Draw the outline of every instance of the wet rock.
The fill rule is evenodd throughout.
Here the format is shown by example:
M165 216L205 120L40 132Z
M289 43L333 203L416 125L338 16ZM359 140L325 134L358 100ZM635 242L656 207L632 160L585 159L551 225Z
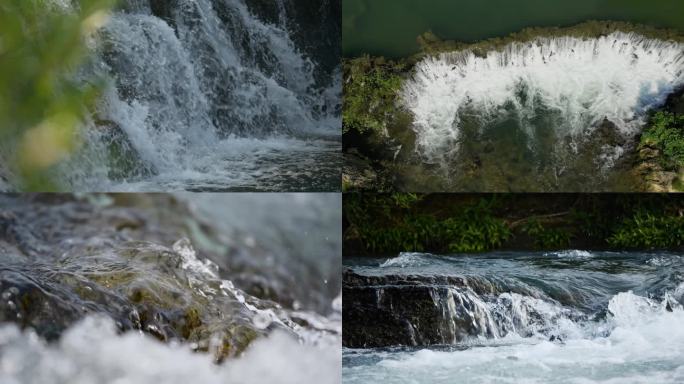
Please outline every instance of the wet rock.
M595 140L597 140L604 145L617 146L623 146L626 142L626 138L621 134L619 129L616 124L606 118L604 118L602 122L599 124L594 132Z
M491 335L491 330L481 328L481 323L473 317L478 315L471 302L464 301L460 298L454 300L452 287L463 287L467 284L464 279L458 277L392 276L363 276L345 270L343 281L343 345L352 348L382 347L396 345L422 345L451 344L462 340L469 336ZM479 287L488 290L484 286Z
M452 345L472 338L496 338L514 332L525 338L540 333L561 343L560 335L550 334L556 328L555 324L562 319L582 319L585 315L578 311L566 308L551 298L525 285L509 284L482 276L456 276L394 275L364 276L349 270L343 272L343 345L352 348L383 347L401 345L413 346Z
M166 21L173 26L174 24L173 20L174 16L174 12L173 10L178 8L177 1L175 0L149 0L149 4L152 14Z
M364 190L385 191L391 189L388 182L381 175L370 163L370 161L357 152L352 150L344 155L344 164L342 176L342 183L344 191L359 191Z
M669 95L665 104L665 109L673 113L680 114L684 114L684 87L683 87Z
M649 192L669 192L673 191L673 183L677 180L678 176L677 172L665 169L662 163L660 150L651 147L647 145L643 145L638 151L637 156L637 163L632 172L636 175L638 179L643 181L643 189Z
M296 325L279 303L254 297L221 277L218 266L200 255L209 252L195 250L191 241L183 237L186 222L192 221L192 214L170 197L141 196L136 204L130 197L119 198L121 205L116 206L104 196L91 196L87 199L56 197L6 196L0 196L0 204L5 210L0 212L0 250L4 253L0 265L0 322L15 322L23 328L31 328L48 340L58 339L67 328L90 314L101 314L112 318L121 331L140 330L162 341L173 340L197 344L198 349L212 352L219 359L238 355L256 338L278 329L295 336L301 327ZM267 311L272 318L270 326L257 328L252 319L258 311ZM282 281L274 277L275 283L264 282L263 286L269 289L287 290ZM206 241L211 241L213 235L195 223L194 231ZM272 297L288 297L289 293L279 292Z

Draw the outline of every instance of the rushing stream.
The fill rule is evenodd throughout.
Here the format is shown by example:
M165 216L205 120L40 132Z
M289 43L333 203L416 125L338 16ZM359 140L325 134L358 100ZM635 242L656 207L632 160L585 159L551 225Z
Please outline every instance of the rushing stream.
M637 138L648 118L648 113L665 105L668 97L684 88L684 45L673 41L653 39L634 33L615 32L598 38L554 37L539 37L526 42L512 42L500 49L487 52L457 51L426 58L419 62L403 88L401 104L412 114L415 143L404 143L404 152L398 156L399 162L420 164L421 173L432 173L442 181L438 189L490 191L522 190L529 191L622 191L635 188L629 180ZM425 190L425 180L415 180L406 189ZM412 168L404 171L408 179L418 171Z
M263 2L239 0L183 0L171 1L123 0L91 45L91 58L81 75L102 77L109 83L103 96L84 127L83 147L57 173L60 186L66 190L121 191L224 191L228 190L331 191L339 189L340 111L341 87L339 61L340 1L328 0L312 4L290 0ZM68 13L73 1L59 1Z
M146 383L151 382L253 383L280 382L338 383L340 368L341 299L340 292L340 197L335 195L262 194L238 196L205 194L153 195L0 195L0 383L83 383L106 382Z
M684 380L684 325L684 257L667 253L625 253L574 251L547 253L492 253L479 256L439 256L427 254L404 254L392 259L347 259L343 288L344 302L343 379L345 383L385 382L390 383L595 383L677 383Z

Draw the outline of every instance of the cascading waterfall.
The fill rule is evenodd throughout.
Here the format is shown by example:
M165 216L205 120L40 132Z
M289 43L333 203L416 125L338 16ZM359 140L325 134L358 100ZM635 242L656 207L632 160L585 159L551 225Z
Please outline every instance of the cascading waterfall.
M670 93L684 85L684 44L651 39L632 33L615 32L598 38L552 37L508 44L499 51L492 51L481 57L471 50L446 53L424 59L416 65L414 77L406 82L402 94L403 103L413 115L417 150L428 163L445 163L454 158L465 139L464 131L470 125L481 133L505 121L513 121L528 137L528 145L533 146L539 129L551 127L558 143L563 139L570 139L570 152L576 152L582 143L599 125L608 123L615 132L624 137L636 134L643 125L646 112L663 104ZM606 163L621 155L621 148L606 145L601 156Z
M668 253L631 253L564 251L548 253L493 253L480 256L463 255L447 256L406 253L390 260L364 259L348 259L343 284L344 306L343 343L345 347L343 375L345 382L360 383L381 378L390 383L410 383L418 378L424 383L447 383L455 377L468 382L644 382L676 383L681 381L684 352L681 348L684 335L679 329L684 317L684 258ZM383 291L379 300L369 292Z
M328 170L325 164L336 163L339 146L339 119L341 82L339 56L334 47L315 51L309 47L315 44L295 34L296 25L309 15L299 17L290 1L281 0L275 10L254 8L244 0L179 0L170 2L127 0L97 35L91 59L81 75L108 78L109 85L84 130L84 145L72 160L60 168L60 176L66 189L90 190L95 189L160 189L225 190L233 188L280 189L326 188ZM318 11L321 18L339 3L325 2ZM337 59L337 68L326 63L327 55Z

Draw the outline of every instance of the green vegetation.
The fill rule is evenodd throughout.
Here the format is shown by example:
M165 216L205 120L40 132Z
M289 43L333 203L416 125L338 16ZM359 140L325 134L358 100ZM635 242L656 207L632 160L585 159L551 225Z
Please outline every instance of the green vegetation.
M542 223L535 218L533 218L524 225L523 231L534 239L535 247L539 249L561 249L569 246L572 235L570 232L557 228L552 228L544 226Z
M51 171L73 151L78 144L76 132L84 118L89 104L95 101L101 84L93 78L87 85L75 81L73 76L85 58L87 51L86 42L106 20L115 0L78 0L74 9L64 9L49 0L4 0L0 6L0 140L3 144L2 155L7 172L11 173L25 190L53 190L58 188L50 177Z
M488 200L484 199L465 204L444 217L438 214L422 214L419 205L422 199L421 195L396 193L396 194L362 195L348 195L344 205L345 213L352 224L354 235L360 239L366 249L374 253L388 253L404 251L481 252L493 249L499 246L510 236L510 232L504 221L493 217L490 210L496 199Z
M396 65L381 58L372 59L367 56L344 61L344 76L343 133L354 130L360 133L381 133L386 126L386 122L392 115L396 109L395 102L397 94L401 87L402 79L398 74L404 69L401 65Z
M655 114L651 119L649 127L642 134L640 146L658 149L662 154L661 161L663 166L668 169L678 169L684 166L684 116L662 111Z
M403 190L468 191L475 190L504 191L509 189L532 191L555 189L581 190L591 188L582 184L567 188L556 186L559 182L554 172L541 171L541 181L530 176L526 158L511 156L512 161L502 163L498 137L490 143L463 135L461 155L464 160L451 165L449 178L444 176L443 168L436 172L432 165L421 161L415 156L416 134L413 128L413 116L401 103L398 95L403 82L412 75L415 64L426 57L446 52L469 50L480 57L493 50L500 50L514 42L528 42L540 37L569 36L580 38L595 38L618 31L637 33L649 38L684 42L684 35L678 30L620 21L606 21L590 20L568 27L530 27L520 30L520 24L516 24L514 33L481 39L442 40L437 34L425 30L426 26L421 24L421 31L409 37L415 49L392 59L367 55L343 59L344 75L343 138L345 157L343 187L344 191L386 191ZM615 173L607 176L605 181L595 181L597 189L659 191L658 187L668 184L675 176L653 165L659 160L650 157L647 165L632 170L615 166ZM572 168L590 169L590 162L584 160L585 156L596 156L598 145L584 147L583 155L569 159ZM671 138L668 152L683 154L678 135ZM673 182L673 188L661 188L684 190L684 173ZM512 135L501 135L501 139L515 140L516 144L521 143ZM595 141L612 140L618 137L610 134ZM506 151L514 154L525 153L527 146L518 151ZM395 42L397 34L387 34L387 38ZM388 45L386 49L395 49L397 45ZM621 158L628 159L631 152ZM565 177L559 183L566 184Z
M554 195L492 195L396 194L352 194L344 196L345 254L357 256L365 254L380 255L409 251L422 251L438 253L467 253L506 249L512 250L607 249L619 250L626 249L678 249L684 245L684 200L677 195L648 195L637 194L615 195L560 194Z
M643 249L667 249L681 246L684 242L684 217L671 215L659 215L656 213L641 209L631 216L626 218L616 227L614 233L606 240L610 245L617 248L623 248L632 249L636 248Z

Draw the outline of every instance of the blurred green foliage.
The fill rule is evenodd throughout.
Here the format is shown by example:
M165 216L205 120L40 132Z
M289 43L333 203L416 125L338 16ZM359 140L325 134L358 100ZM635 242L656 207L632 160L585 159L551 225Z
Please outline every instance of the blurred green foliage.
M0 144L5 169L22 190L39 191L50 191L58 188L50 172L77 147L77 130L86 115L89 105L95 101L102 84L95 79L83 79L76 81L75 74L87 55L87 40L92 38L97 29L105 23L115 0L76 0L64 6L65 1L49 0L3 0L0 4Z

